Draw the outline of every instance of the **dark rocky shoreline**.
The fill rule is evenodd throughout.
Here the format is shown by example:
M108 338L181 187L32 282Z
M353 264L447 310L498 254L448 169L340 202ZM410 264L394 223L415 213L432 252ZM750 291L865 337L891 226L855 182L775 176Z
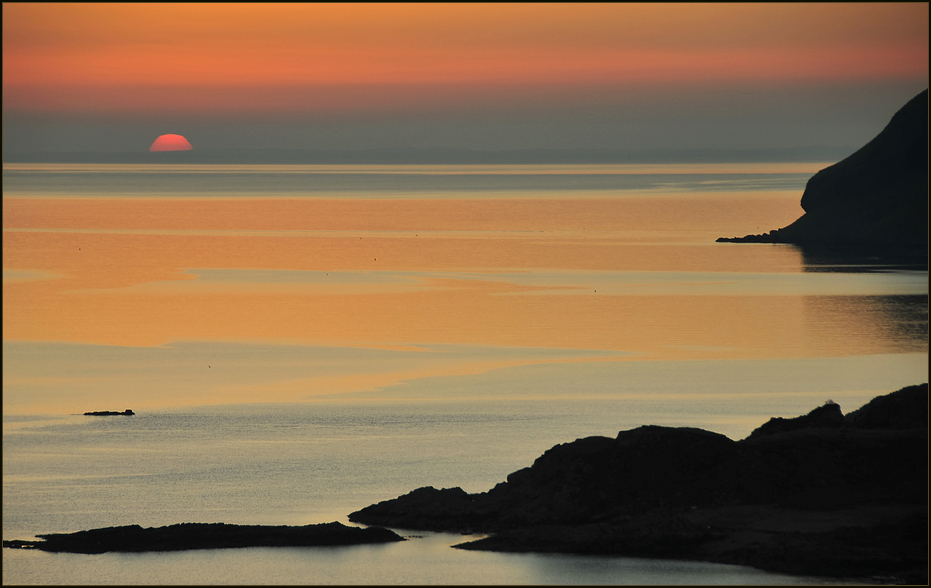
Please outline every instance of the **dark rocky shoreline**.
M475 550L622 555L695 560L747 565L774 572L867 580L874 583L927 583L928 506L928 384L921 384L882 396L846 415L832 402L794 419L773 418L740 442L702 429L647 426L620 432L616 438L590 437L552 447L529 467L513 473L487 493L468 494L460 489L421 488L403 496L373 505L351 514L350 521L396 528L491 534L487 538L455 546Z
M134 525L38 536L42 541L3 541L3 547L74 553L165 551L251 547L333 546L404 541L403 537L384 527L489 535L479 540L453 546L460 549L508 552L542 552L633 556L738 564L781 573L851 579L869 584L928 584L928 383L880 396L847 415L832 401L796 418L772 418L740 442L703 429L645 426L619 433L616 437L589 437L552 447L528 467L515 472L486 493L469 494L461 489L425 487L352 513L348 519L372 527L350 527L337 522L296 527L190 523L153 528Z
M102 528L70 533L36 535L44 541L3 541L3 547L59 552L93 554L112 552L177 551L187 550L253 547L294 547L351 545L405 541L402 537L387 529L376 527L350 527L337 522L300 526L272 526L194 523L186 523L154 528L145 528L135 525Z

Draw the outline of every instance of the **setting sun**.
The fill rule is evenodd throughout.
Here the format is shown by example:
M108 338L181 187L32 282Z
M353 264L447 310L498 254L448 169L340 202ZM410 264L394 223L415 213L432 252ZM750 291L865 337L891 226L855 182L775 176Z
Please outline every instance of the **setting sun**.
M192 150L193 148L188 140L181 135L175 134L165 134L158 137L151 145L149 151L151 152L174 151L179 151Z

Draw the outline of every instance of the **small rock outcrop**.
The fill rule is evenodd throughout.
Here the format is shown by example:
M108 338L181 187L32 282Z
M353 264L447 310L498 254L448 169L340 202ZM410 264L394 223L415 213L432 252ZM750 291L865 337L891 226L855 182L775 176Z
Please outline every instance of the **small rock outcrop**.
M42 541L3 541L3 547L59 552L91 554L115 552L177 551L186 550L255 547L294 547L348 545L404 541L402 537L387 529L375 527L364 528L347 526L337 522L300 526L275 526L187 523L154 528L145 528L135 525L102 528L70 533L37 535Z
M849 157L816 173L809 181L801 198L804 215L788 226L759 235L718 238L720 242L785 243L813 246L836 245L863 248L906 248L927 254L928 234L928 89L913 98L894 115L888 125L870 142Z
M396 528L408 528L422 530L444 531L453 528L464 530L480 527L489 521L481 516L476 508L474 496L468 494L459 487L439 489L432 487L421 487L393 500L386 501L370 506L363 510L379 520L379 525Z
M752 432L748 438L757 438L761 436L814 427L827 428L841 428L845 426L845 419L839 405L829 400L824 405L813 410L805 415L788 419L777 417L772 418L766 423Z
M84 415L87 416L131 416L135 414L131 409L127 409L122 412L114 411L101 411L85 412Z
M621 432L614 438L595 436L557 445L540 456L530 467L518 470L486 493L469 494L460 489L420 488L404 496L366 507L349 515L350 521L410 529L488 533L492 536L456 547L471 549L637 555L738 563L781 572L849 577L890 574L900 579L927 579L927 535L922 539L915 534L927 520L928 480L927 383L882 396L846 417L833 401L794 419L773 418L740 442L702 429L647 426Z

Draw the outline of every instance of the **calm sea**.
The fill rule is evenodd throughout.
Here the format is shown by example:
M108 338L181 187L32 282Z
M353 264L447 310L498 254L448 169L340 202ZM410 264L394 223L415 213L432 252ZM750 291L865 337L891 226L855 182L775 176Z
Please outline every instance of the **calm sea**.
M867 259L814 256L788 245L714 243L717 236L739 236L785 226L803 213L797 204L809 176L828 164L484 166L3 165L3 539L126 524L159 526L183 522L295 525L346 520L348 513L425 485L485 491L556 444L650 424L703 427L740 440L772 416L796 417L831 398L847 413L879 394L928 380L928 268ZM211 550L160 554L73 555L3 549L4 584L811 584L824 580L770 574L737 566L628 558L467 552L449 548L469 537L401 530L411 540L391 545L330 548ZM84 417L83 411L135 409L134 417Z

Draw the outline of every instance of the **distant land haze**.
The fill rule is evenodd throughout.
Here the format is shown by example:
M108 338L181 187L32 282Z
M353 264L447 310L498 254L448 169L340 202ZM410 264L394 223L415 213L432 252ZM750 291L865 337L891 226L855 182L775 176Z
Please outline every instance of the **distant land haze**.
M184 163L245 164L540 164L687 163L814 162L829 162L841 160L855 151L856 147L817 146L782 148L728 149L704 148L660 149L539 149L484 150L459 148L385 148L351 149L233 148L222 149L183 148L141 150L132 152L120 151L70 152L62 151L10 153L3 152L4 163Z

